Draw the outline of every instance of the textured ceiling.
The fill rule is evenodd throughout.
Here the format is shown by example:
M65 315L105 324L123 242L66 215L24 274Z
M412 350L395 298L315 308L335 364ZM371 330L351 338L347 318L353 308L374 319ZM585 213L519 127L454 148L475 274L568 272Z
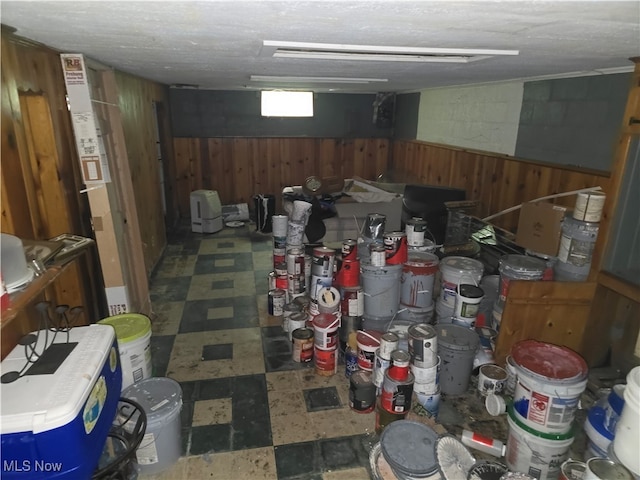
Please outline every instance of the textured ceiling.
M17 34L69 53L80 53L120 70L167 84L192 84L204 89L283 88L292 84L251 82L250 75L387 78L388 82L368 86L322 83L294 85L318 90L357 91L411 91L431 87L490 82L576 73L580 74L631 70L629 57L640 56L640 5L639 1L412 1L220 1L146 2L4 1L0 3L2 23L15 28ZM519 56L496 57L467 64L375 62L260 57L263 40L419 47L517 49Z

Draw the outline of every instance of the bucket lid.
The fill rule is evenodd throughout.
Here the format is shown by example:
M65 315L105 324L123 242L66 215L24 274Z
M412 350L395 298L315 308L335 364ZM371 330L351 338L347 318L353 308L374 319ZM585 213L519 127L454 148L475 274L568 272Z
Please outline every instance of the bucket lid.
M479 336L475 331L468 328L453 324L442 324L437 325L438 341L439 345L443 345L450 349L463 351L476 350L479 343Z
M546 263L542 260L531 256L516 254L508 254L500 258L499 263L500 272L501 270L506 269L522 274L529 275L543 272L546 268Z
M379 346L381 342L380 342L383 332L373 330L369 330L365 331L361 330L357 332L357 343L370 347Z
M333 327L338 328L339 324L339 320L338 316L334 314L324 313L320 313L313 318L313 322L314 328L318 328L323 330L328 329Z
M314 335L314 331L310 328L302 327L304 328L298 328L292 331L292 337L299 340L307 340L313 337Z
M469 273L470 271L481 275L484 270L484 265L479 261L471 258L459 256L450 256L442 259L440 263L440 269L461 274Z
M572 423L571 429L565 433L548 433L540 432L528 426L519 420L516 415L512 405L507 408L508 418L509 422L511 422L519 428L529 434L542 439L556 441L562 441L572 439L574 436L574 426Z
M485 295L483 289L477 286L470 284L466 284L462 283L458 285L458 292L460 296L467 298L481 298Z
M581 380L587 377L588 368L584 359L577 353L567 347L552 344L533 340L522 340L512 346L511 355L518 368L522 369L526 373L536 375L547 381L555 381Z
M412 476L427 476L437 472L438 466L435 456L435 446L438 436L435 431L426 425L417 422L405 420L399 420L392 423L385 428L381 436L380 443L382 454L393 470Z
M156 420L161 419L172 413L177 409L178 413L182 405L182 391L180 385L175 381L169 378L163 377L154 377L143 380L128 387L122 392L121 396L136 402L142 407L147 417L147 422L152 423Z
M148 317L142 314L128 313L108 317L97 322L98 324L110 325L115 329L117 340L124 343L133 341L143 337L150 332L151 327L151 323Z

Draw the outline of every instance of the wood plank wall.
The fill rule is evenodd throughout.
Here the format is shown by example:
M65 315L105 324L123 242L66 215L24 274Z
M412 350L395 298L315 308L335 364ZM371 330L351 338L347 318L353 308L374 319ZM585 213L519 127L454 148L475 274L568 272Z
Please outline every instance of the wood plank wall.
M483 218L524 202L547 195L600 185L606 193L609 185L609 173L593 171L513 158L504 155L473 151L449 146L416 141L395 141L393 145L392 158L389 167L389 174L396 181L401 182L453 187L466 189L468 199L479 201L477 216ZM492 220L494 224L512 232L517 231L518 213L514 212ZM576 197L560 198L555 203L573 207Z
M217 190L223 205L229 204L248 203L250 208L254 194L272 194L276 196L278 212L281 207L280 200L282 187L300 184L310 175L325 177L351 178L355 175L372 180L387 171L390 143L388 139L266 138L174 138L176 173L176 186L180 215L184 218L190 218L189 196L191 191L199 189Z

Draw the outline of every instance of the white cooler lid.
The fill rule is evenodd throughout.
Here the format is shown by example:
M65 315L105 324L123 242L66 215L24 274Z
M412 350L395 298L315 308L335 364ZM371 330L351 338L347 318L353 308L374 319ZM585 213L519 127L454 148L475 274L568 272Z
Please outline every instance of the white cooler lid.
M76 346L53 374L25 375L10 383L0 384L0 433L5 434L29 431L39 433L63 426L69 423L79 414L99 376L106 360L113 365L113 358L108 360L112 345L115 339L115 332L111 326L94 324L89 326L75 327L69 331L69 342L77 342ZM27 363L24 346L19 345L0 363L0 370L3 376L12 371L21 371ZM45 345L51 345L54 332L49 331L47 336L42 329L35 344L36 352L42 353ZM67 343L67 332L58 332L55 340L56 344ZM39 332L32 332L35 336Z

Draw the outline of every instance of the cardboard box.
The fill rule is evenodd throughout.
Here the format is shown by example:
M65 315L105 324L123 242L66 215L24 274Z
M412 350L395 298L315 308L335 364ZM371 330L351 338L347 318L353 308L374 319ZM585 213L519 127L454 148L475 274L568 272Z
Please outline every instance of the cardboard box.
M520 212L518 227L516 235L516 244L520 246L531 250L535 252L557 257L561 233L562 222L566 212L567 208L563 206L556 205L546 202L527 202L522 205Z

